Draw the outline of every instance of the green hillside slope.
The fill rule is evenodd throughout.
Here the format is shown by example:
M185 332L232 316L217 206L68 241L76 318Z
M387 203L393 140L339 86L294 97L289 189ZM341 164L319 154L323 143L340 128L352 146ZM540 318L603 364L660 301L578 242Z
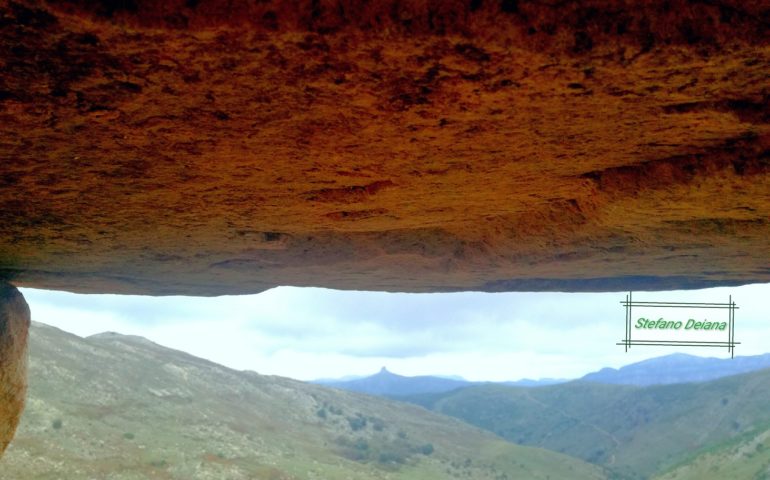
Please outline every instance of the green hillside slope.
M576 382L534 389L526 389L496 386L473 387L449 393L414 397L410 400L439 412L462 419L520 444L542 447L568 454L605 467L621 478L646 478L672 467L709 447L722 444L770 422L770 369L729 377L709 382L649 387L618 386Z
M713 480L736 479L770 480L770 429L763 428L744 434L721 444L716 445L685 461L661 475L655 477L656 480Z
M275 377L235 371L134 337L106 334L84 339L38 324L32 327L29 402L17 437L0 463L0 480L85 479L135 480L146 479L264 479L269 480L314 479L496 479L604 479L601 469L573 458L545 450L514 445L459 421L406 404Z

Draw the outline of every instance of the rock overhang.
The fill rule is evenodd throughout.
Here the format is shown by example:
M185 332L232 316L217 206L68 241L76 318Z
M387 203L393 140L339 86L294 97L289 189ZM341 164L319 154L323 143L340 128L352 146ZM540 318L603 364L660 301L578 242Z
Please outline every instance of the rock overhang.
M0 5L0 122L5 133L0 146L0 275L16 285L86 292L208 295L253 293L279 284L398 291L610 290L688 288L770 281L770 160L769 9L761 2L642 1L503 2L377 1L135 1L7 2Z

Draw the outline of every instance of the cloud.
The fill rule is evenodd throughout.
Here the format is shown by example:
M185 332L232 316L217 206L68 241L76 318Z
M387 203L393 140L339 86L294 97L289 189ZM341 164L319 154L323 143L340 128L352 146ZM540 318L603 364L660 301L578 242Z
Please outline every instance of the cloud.
M615 344L623 335L624 310L620 304L626 293L487 293L409 294L345 291L310 288L278 287L257 295L208 298L87 295L27 289L22 289L33 311L33 319L84 336L108 330L144 336L161 344L237 368L307 379L371 373L384 365L406 374L460 374L476 380L550 376L563 377L577 376L605 366L616 366L675 351L668 349L635 348L628 354ZM737 325L738 355L764 353L770 341L768 294L770 285L756 285L682 292L635 293L635 298L680 301L725 301L731 293L739 306ZM727 355L719 349L696 352L696 354Z

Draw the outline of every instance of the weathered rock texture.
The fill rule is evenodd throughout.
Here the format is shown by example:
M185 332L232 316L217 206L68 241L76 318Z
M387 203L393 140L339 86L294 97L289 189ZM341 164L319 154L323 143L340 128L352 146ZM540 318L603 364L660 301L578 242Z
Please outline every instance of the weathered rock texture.
M585 0L579 1L313 0L1 1L0 6L0 275L18 285L92 292L208 295L253 292L275 285L311 285L344 288L417 291L464 290L604 290L687 287L770 281L770 5L761 0Z
M23 409L26 390L27 348L27 340L30 321L30 311L22 295L13 287L0 282L0 457L11 440L18 424Z

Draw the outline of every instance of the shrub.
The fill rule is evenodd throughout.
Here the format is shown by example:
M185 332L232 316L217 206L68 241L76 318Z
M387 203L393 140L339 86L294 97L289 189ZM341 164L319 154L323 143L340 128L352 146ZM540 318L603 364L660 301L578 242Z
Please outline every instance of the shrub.
M385 424L383 420L375 417L370 417L369 419L371 423L374 430L380 432L378 431L383 431L384 429Z
M394 450L388 450L381 452L378 458L379 463L384 464L403 464L406 460L406 456L401 452Z
M430 442L419 447L419 452L422 454L427 456L432 454L434 452L434 448L432 444Z
M168 464L165 459L162 459L158 460L154 460L149 462L149 463L152 467L159 468L164 468L168 466Z
M369 450L369 446L368 442L364 439L363 438L359 438L354 442L353 446L356 450L363 451L367 451Z
M132 433L128 432L123 434L123 437L128 440L133 440L135 437L136 436Z
M338 437L335 442L341 447L340 454L347 459L360 462L365 462L369 459L370 451L370 447L367 441L364 439L359 438L354 441L351 439L344 437Z
M355 417L348 417L347 419L349 423L350 427L353 431L358 431L364 429L367 423L367 419L359 414Z
M63 424L63 423L61 419L55 419L54 421L53 419L52 425L53 429L58 430L62 428Z

